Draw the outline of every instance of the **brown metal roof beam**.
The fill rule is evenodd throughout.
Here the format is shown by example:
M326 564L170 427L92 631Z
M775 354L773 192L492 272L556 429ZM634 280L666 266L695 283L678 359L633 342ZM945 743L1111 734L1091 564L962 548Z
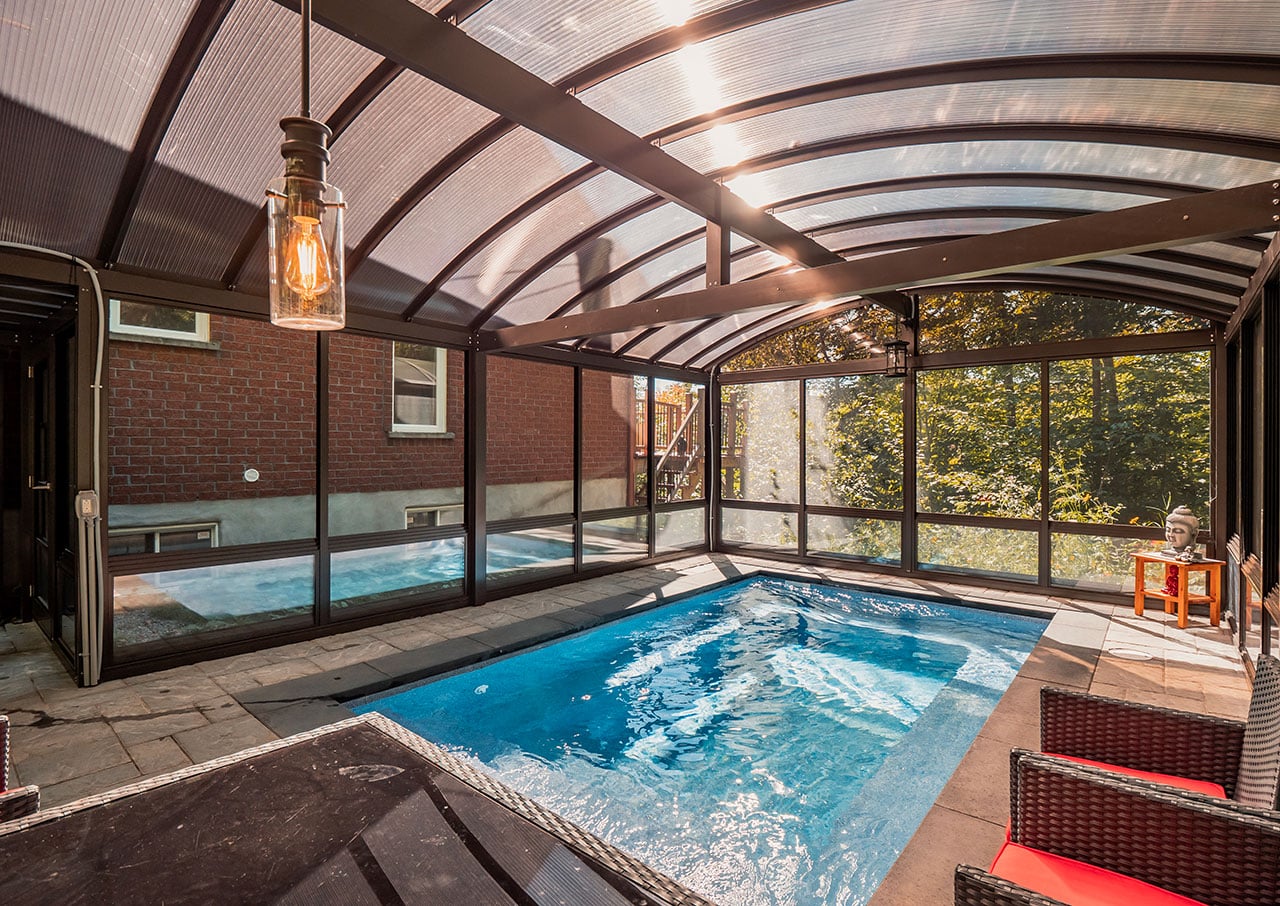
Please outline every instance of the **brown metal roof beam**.
M1264 285L1280 271L1280 232L1277 232L1272 238L1257 268L1241 296L1237 310L1228 323L1225 334L1228 339L1232 338L1239 329L1241 321L1252 313L1256 302L1261 298ZM1272 184L1274 189L1280 190L1280 181Z
M316 0L312 13L325 26L542 135L699 214L792 259L814 266L840 260L824 247L751 206L731 192L548 83L414 5L410 0L368 0L356 6L341 0Z
M235 0L202 0L193 11L148 107L132 150L127 161L99 244L98 259L107 262L115 262L121 253L130 223L161 144L184 93Z
M924 248L857 260L640 303L495 331L486 339L504 348L537 345L591 335L623 332L658 323L686 321L829 295L863 294L934 282L961 279L1170 247L1275 229L1280 193L1267 182L1012 230L980 237L943 242Z

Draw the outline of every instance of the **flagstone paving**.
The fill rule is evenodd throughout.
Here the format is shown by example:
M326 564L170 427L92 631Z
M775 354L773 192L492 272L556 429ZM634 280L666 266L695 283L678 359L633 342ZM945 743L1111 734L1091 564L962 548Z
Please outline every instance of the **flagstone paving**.
M1008 811L1008 747L1038 745L1038 688L1047 684L1236 718L1247 711L1249 688L1237 652L1225 628L1211 628L1202 612L1182 631L1171 616L1149 608L1142 618L1127 608L1034 593L995 591L915 579L799 566L712 553L489 603L102 684L89 690L76 688L33 623L0 626L0 713L9 713L13 723L11 784L39 784L45 808L228 754L350 715L334 698L370 692L562 635L759 571L938 595L989 606L1016 607L1053 617L1048 629L872 901L872 906L949 902L955 863L988 864L1000 844Z

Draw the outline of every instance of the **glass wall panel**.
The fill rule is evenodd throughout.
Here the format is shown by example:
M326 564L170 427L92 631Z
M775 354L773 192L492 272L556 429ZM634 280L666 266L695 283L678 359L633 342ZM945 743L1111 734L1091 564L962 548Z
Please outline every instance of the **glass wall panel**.
M1051 533L1051 583L1056 585L1106 591L1132 592L1134 588L1134 562L1130 556L1133 552L1150 549L1150 541L1105 536L1059 533Z
M722 497L727 500L796 503L799 499L799 381L785 381L722 387L721 406L721 463Z
M809 514L807 518L807 541L809 553L843 557L880 564L896 566L900 564L902 525L899 521L842 516Z
M487 580L490 585L508 584L571 571L573 566L574 529L572 524L523 530L489 535L487 541Z
M1034 531L1014 530L1002 528L918 523L918 560L921 569L940 569L995 578L1035 582L1038 578L1038 533Z
M721 537L728 544L751 544L783 549L793 553L797 552L798 539L796 529L798 514L733 508L724 508L721 512Z
M921 372L918 377L917 429L918 509L923 512L1030 518L1039 517L1040 459L1040 370L1037 364L1010 364Z
M656 553L664 553L706 545L705 508L699 507L669 512L663 512L655 514L656 526Z
M654 422L656 463L655 467L656 503L703 499L704 495L704 477L706 469L705 441L706 387L702 385L658 379L655 384Z
M903 441L902 397L903 378L872 374L806 381L806 491L808 504L894 510L902 509Z
M113 637L116 655L141 654L183 646L184 638L218 631L221 635L248 634L260 624L291 619L301 625L311 624L314 595L314 556L297 556L270 560L115 576L113 582ZM237 629L248 629L246 633L233 633Z
M331 607L335 610L369 607L410 595L438 594L462 591L465 559L465 538L453 537L365 549L332 553L330 559Z
M462 523L464 459L464 352L436 347L392 341L340 332L331 335L329 355L329 532L336 536ZM332 599L336 606L339 599L335 589Z
M1053 362L1050 367L1051 518L1061 521L1161 525L1171 507L1186 505L1208 526L1211 470L1210 354L1208 350Z
M148 543L137 536L168 537L174 544L180 528L196 526L210 534L195 539L199 546L229 546L315 537L316 464L316 338L313 334L276 329L263 322L210 314L207 339L182 339L113 332L108 351L107 428L107 484L110 489L108 530L113 551Z
M627 561L648 556L648 515L637 515L583 523L583 563L587 566Z
M582 446L581 450L582 506L587 511L630 506L644 506L647 502L647 378L643 377L582 369Z
M492 520L573 512L574 449L574 384L572 368L505 356L491 356L488 361L487 408L487 519Z

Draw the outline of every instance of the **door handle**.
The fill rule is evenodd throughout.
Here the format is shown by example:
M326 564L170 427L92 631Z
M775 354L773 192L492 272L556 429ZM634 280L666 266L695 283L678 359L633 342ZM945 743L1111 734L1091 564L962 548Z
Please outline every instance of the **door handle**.
M33 491L48 491L52 489L51 483L47 482L36 483L33 477L29 477L29 488Z

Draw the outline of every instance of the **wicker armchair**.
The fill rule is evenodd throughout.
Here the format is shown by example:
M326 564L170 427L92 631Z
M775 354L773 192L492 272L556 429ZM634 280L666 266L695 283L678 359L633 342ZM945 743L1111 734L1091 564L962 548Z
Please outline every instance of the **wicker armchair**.
M27 816L38 810L39 804L39 791L37 786L26 786L10 790L8 785L9 749L9 736L10 724L8 716L0 716L0 823Z
M1063 902L1114 903L1126 906L1137 903L1202 903L1220 906L1275 906L1280 903L1280 820L1273 813L1228 801L1186 796L1153 783L1125 778L1108 771L1016 749L1011 754L1011 837L988 871L960 865L955 874L956 906L1062 906Z
M1270 809L1280 808L1280 661L1266 654L1259 658L1247 722L1240 722L1046 687L1041 690L1041 749L1045 752L1103 764L1148 779L1204 793L1206 783L1222 788L1219 794L1246 805Z

